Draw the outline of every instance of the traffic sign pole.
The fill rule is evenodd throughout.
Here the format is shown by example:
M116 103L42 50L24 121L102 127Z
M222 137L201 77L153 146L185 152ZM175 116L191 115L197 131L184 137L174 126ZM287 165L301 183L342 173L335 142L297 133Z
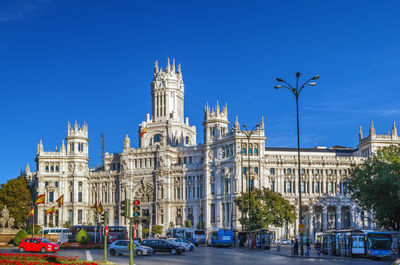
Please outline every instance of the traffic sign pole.
M107 241L108 237L107 235L108 233L104 235L104 261L107 261ZM104 224L105 228L107 227L108 223L108 212L104 212Z
M133 231L132 222L132 218L129 218L130 221L129 226L129 265L134 265L134 259L133 246L133 242L132 229Z

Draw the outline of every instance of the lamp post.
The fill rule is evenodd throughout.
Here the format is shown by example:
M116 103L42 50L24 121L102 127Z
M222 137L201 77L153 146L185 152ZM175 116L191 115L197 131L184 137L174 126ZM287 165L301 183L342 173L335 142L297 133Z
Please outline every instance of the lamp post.
M231 229L233 233L233 175L233 166L232 169L229 173L230 175L230 219ZM229 157L232 167L235 157L236 159L236 155L241 154L241 150L233 154L227 154L227 156Z
M275 85L274 87L275 89L286 88L292 92L296 99L297 126L297 140L298 148L297 146L298 152L298 181L299 203L299 224L302 225L302 210L301 181L301 177L300 152L300 148L299 125L299 113L298 102L299 96L303 88L307 86L315 86L317 83L309 81L316 80L321 76L317 75L309 79L305 82L299 87L299 82L300 72L296 72L296 86L294 87L284 80L278 77L276 80L281 83L284 83L284 85ZM301 256L305 255L304 254L304 250L303 245L302 234L298 228L299 237L300 241L300 246Z
M243 127L247 130L242 130L241 132L246 136L248 144L247 146L248 166L247 170L248 180L248 186L249 204L249 241L250 243L251 235L251 223L252 225L251 218L251 196L252 184L250 170L251 169L250 164L250 139L254 132L258 129L259 125L260 124L256 124L256 125L253 129L249 130L248 130L246 125L243 125Z

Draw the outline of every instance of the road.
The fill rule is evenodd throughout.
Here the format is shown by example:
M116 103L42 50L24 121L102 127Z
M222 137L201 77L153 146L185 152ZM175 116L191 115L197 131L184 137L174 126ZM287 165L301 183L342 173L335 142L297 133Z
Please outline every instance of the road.
M246 265L244 264L256 265L275 264L279 265L298 264L338 264L342 265L347 264L357 264L368 265L372 264L379 265L390 265L392 261L371 260L359 258L355 259L339 258L327 258L323 256L320 258L316 257L306 258L285 256L284 253L280 253L272 251L250 250L243 248L225 248L203 247L199 247L193 252L187 252L181 255L162 254L158 254L148 257L135 257L135 265L142 265L153 264L190 265L199 264L204 265L208 264L227 265ZM94 260L103 260L103 252L101 249L85 250L71 250L63 249L56 255L65 256L78 256L81 260L86 260L91 257ZM109 260L117 264L122 265L129 265L129 256L112 256L108 255ZM17 249L0 249L0 252L17 253Z

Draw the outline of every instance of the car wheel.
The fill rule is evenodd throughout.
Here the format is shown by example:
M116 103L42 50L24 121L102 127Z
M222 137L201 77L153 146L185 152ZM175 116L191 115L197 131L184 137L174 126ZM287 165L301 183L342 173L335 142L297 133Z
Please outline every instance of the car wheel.
M41 248L41 252L44 253L46 252L46 250L43 246L43 248Z
M116 251L113 249L111 249L110 252L111 255L114 256L116 255Z
M192 246L190 246L190 251L194 251L194 247Z
M22 253L25 251L23 247L19 248L19 251Z
M137 256L142 256L143 254L141 250L137 250L136 253Z
M172 250L171 248L171 252L170 250L171 254L174 254L175 255L177 251L176 250L174 247Z

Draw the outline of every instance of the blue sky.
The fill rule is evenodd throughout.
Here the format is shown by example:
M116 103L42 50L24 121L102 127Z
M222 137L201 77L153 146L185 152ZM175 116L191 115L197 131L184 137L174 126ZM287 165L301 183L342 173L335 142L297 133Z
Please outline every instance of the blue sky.
M321 75L318 85L304 89L300 99L301 141L303 147L342 145L356 147L358 140L358 129L361 124L366 135L371 119L379 133L386 133L395 121L400 122L399 88L400 64L400 1L162 1L150 1L6 0L0 2L0 120L1 124L0 183L17 176L28 161L34 171L37 142L42 138L45 150L54 150L66 135L67 121L88 122L90 138L90 166L100 164L100 133L106 134L106 152L118 152L122 151L124 135L129 133L133 147L138 144L137 126L151 110L150 84L156 58L164 67L168 56L181 63L185 85L185 114L198 129L198 142L203 142L202 124L204 104L227 103L231 123L238 114L240 123L254 126L264 115L268 146L296 147L295 99L289 91L273 89L277 75L293 83L297 70L305 79L316 74Z

